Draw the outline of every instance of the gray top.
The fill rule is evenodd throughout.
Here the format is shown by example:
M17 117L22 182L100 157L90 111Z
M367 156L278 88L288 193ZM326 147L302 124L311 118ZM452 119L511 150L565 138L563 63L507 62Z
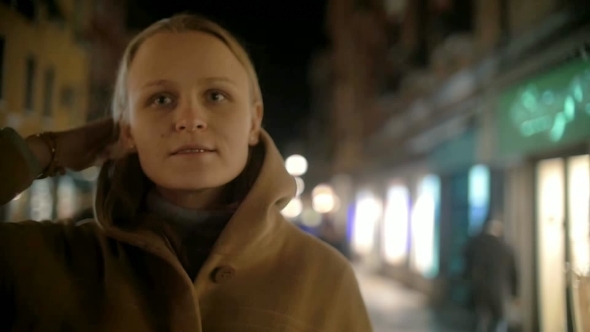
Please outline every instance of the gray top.
M148 212L162 219L170 225L176 231L180 241L181 250L182 254L186 255L186 260L180 259L186 271L193 281L207 258L213 246L234 212L234 210L224 210L214 211L192 210L176 206L166 201L158 195L156 191L152 190L147 196L146 201L146 207Z

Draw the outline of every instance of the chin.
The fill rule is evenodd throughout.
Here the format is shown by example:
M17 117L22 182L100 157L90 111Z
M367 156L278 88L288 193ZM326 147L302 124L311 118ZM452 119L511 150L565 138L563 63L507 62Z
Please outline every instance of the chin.
M210 165L207 167L192 167L187 169L187 167L179 167L176 165L154 165L151 167L143 167L144 172L149 179L158 186L170 190L191 191L195 191L208 189L219 188L224 186L237 178L243 168L237 167L228 167L225 165Z
M223 187L234 179L232 177L220 176L208 176L204 174L200 174L195 176L189 176L185 175L177 176L167 176L151 178L154 183L159 186L170 190L191 191L195 191Z
M216 181L212 181L204 179L188 179L185 178L181 179L163 179L157 182L153 181L159 186L170 190L193 191L197 191L207 189L215 188L223 186L226 183Z

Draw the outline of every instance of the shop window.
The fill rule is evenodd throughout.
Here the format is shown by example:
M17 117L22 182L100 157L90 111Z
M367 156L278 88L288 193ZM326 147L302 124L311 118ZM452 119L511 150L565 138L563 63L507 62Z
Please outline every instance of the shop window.
M483 229L485 221L489 214L490 200L491 190L490 192L491 176L489 168L483 165L476 165L471 168L469 172L468 196L469 204L469 232L470 236L474 236L480 233Z
M354 215L352 224L352 246L354 251L358 254L363 255L367 255L373 252L375 243L376 226L382 216L383 203L373 192L365 190L359 193L356 200L356 205L354 211Z
M410 217L411 237L411 254L410 261L412 269L419 273L426 278L435 278L439 273L439 231L438 222L439 218L440 196L441 185L439 176L431 174L422 178L417 188L417 196L412 208Z
M383 253L385 261L390 264L398 265L405 264L408 257L410 210L410 193L406 186L399 185L395 185L388 188L387 197L381 233L383 238Z
M555 273L564 270L565 262L565 199L564 159L556 158L541 161L537 166L536 175L536 206L537 252L538 258L537 267L540 323L542 331L568 331L567 325L566 300L566 273Z

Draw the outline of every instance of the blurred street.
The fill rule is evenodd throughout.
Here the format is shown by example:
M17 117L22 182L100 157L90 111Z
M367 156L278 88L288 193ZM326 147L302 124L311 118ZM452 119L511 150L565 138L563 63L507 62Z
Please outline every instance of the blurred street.
M466 332L469 330L459 328L456 324L452 326L442 323L441 318L436 315L435 312L426 307L426 299L424 295L418 292L408 289L394 281L369 273L361 268L356 267L356 270L362 293L369 311L373 324L374 332L388 332L392 331L399 332Z
M150 192L169 193L155 204L165 206L162 220L174 222L181 216L192 231L175 235L200 235L197 224L222 211L223 224L211 217L213 228L203 231L195 261L183 245L181 252L195 270L205 259L235 210L252 211L280 206L283 218L330 245L352 261L375 332L472 332L481 312L489 311L517 331L590 331L590 10L590 0L418 0L211 1L150 0L0 0L0 177L0 223L26 220L53 221L69 226L90 219L117 219L116 226L143 225L142 215L155 213L153 204L143 200ZM183 142L199 148L185 151L196 156L222 145L244 142L243 130L233 130L247 118L248 150L227 160L225 148L200 161L188 161L180 168L150 157ZM146 113L125 103L147 77L157 83L139 106L165 110L155 121L118 122ZM99 166L115 136L125 143L124 127L163 135L134 135L130 154ZM238 96L242 90L255 91L256 117L218 118L218 101L231 117L247 107ZM171 29L177 32L169 47L140 46L165 41L154 37ZM268 222L266 214L256 217L244 234L258 240L258 223ZM224 66L191 57L210 54L225 54ZM88 123L107 118L116 120L103 122L104 135L85 129ZM183 15L177 20L164 20L182 13L212 18L216 23L188 23L201 18ZM281 152L271 171L265 166L272 149ZM289 173L289 190L281 191L279 177ZM269 186L264 200L255 199L262 183ZM160 313L162 321L170 320L175 304ZM197 50L194 32L215 38L198 38L205 45ZM246 145L227 146L227 157ZM50 284L32 294L41 296L52 289ZM208 79L221 77L234 89ZM184 108L183 100L204 102ZM247 73L249 87L237 85ZM259 124L264 130L263 140L257 137ZM74 320L77 311L62 314ZM217 24L228 30L215 34ZM179 26L153 29L174 22ZM142 30L148 33L130 43Z

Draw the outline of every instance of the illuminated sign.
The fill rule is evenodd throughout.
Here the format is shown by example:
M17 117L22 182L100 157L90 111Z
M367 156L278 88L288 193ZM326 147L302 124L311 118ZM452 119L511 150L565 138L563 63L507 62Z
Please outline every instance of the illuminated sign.
M531 83L522 89L510 107L510 114L515 125L523 136L528 137L538 134L545 135L552 141L558 141L562 139L565 131L568 124L575 120L576 116L590 116L590 68L575 76L569 84L560 88L549 88L542 91L536 83Z
M522 85L508 91L501 98L498 119L498 137L500 153L505 154L516 152L526 152L590 138L590 62L576 61L549 73L534 78Z

